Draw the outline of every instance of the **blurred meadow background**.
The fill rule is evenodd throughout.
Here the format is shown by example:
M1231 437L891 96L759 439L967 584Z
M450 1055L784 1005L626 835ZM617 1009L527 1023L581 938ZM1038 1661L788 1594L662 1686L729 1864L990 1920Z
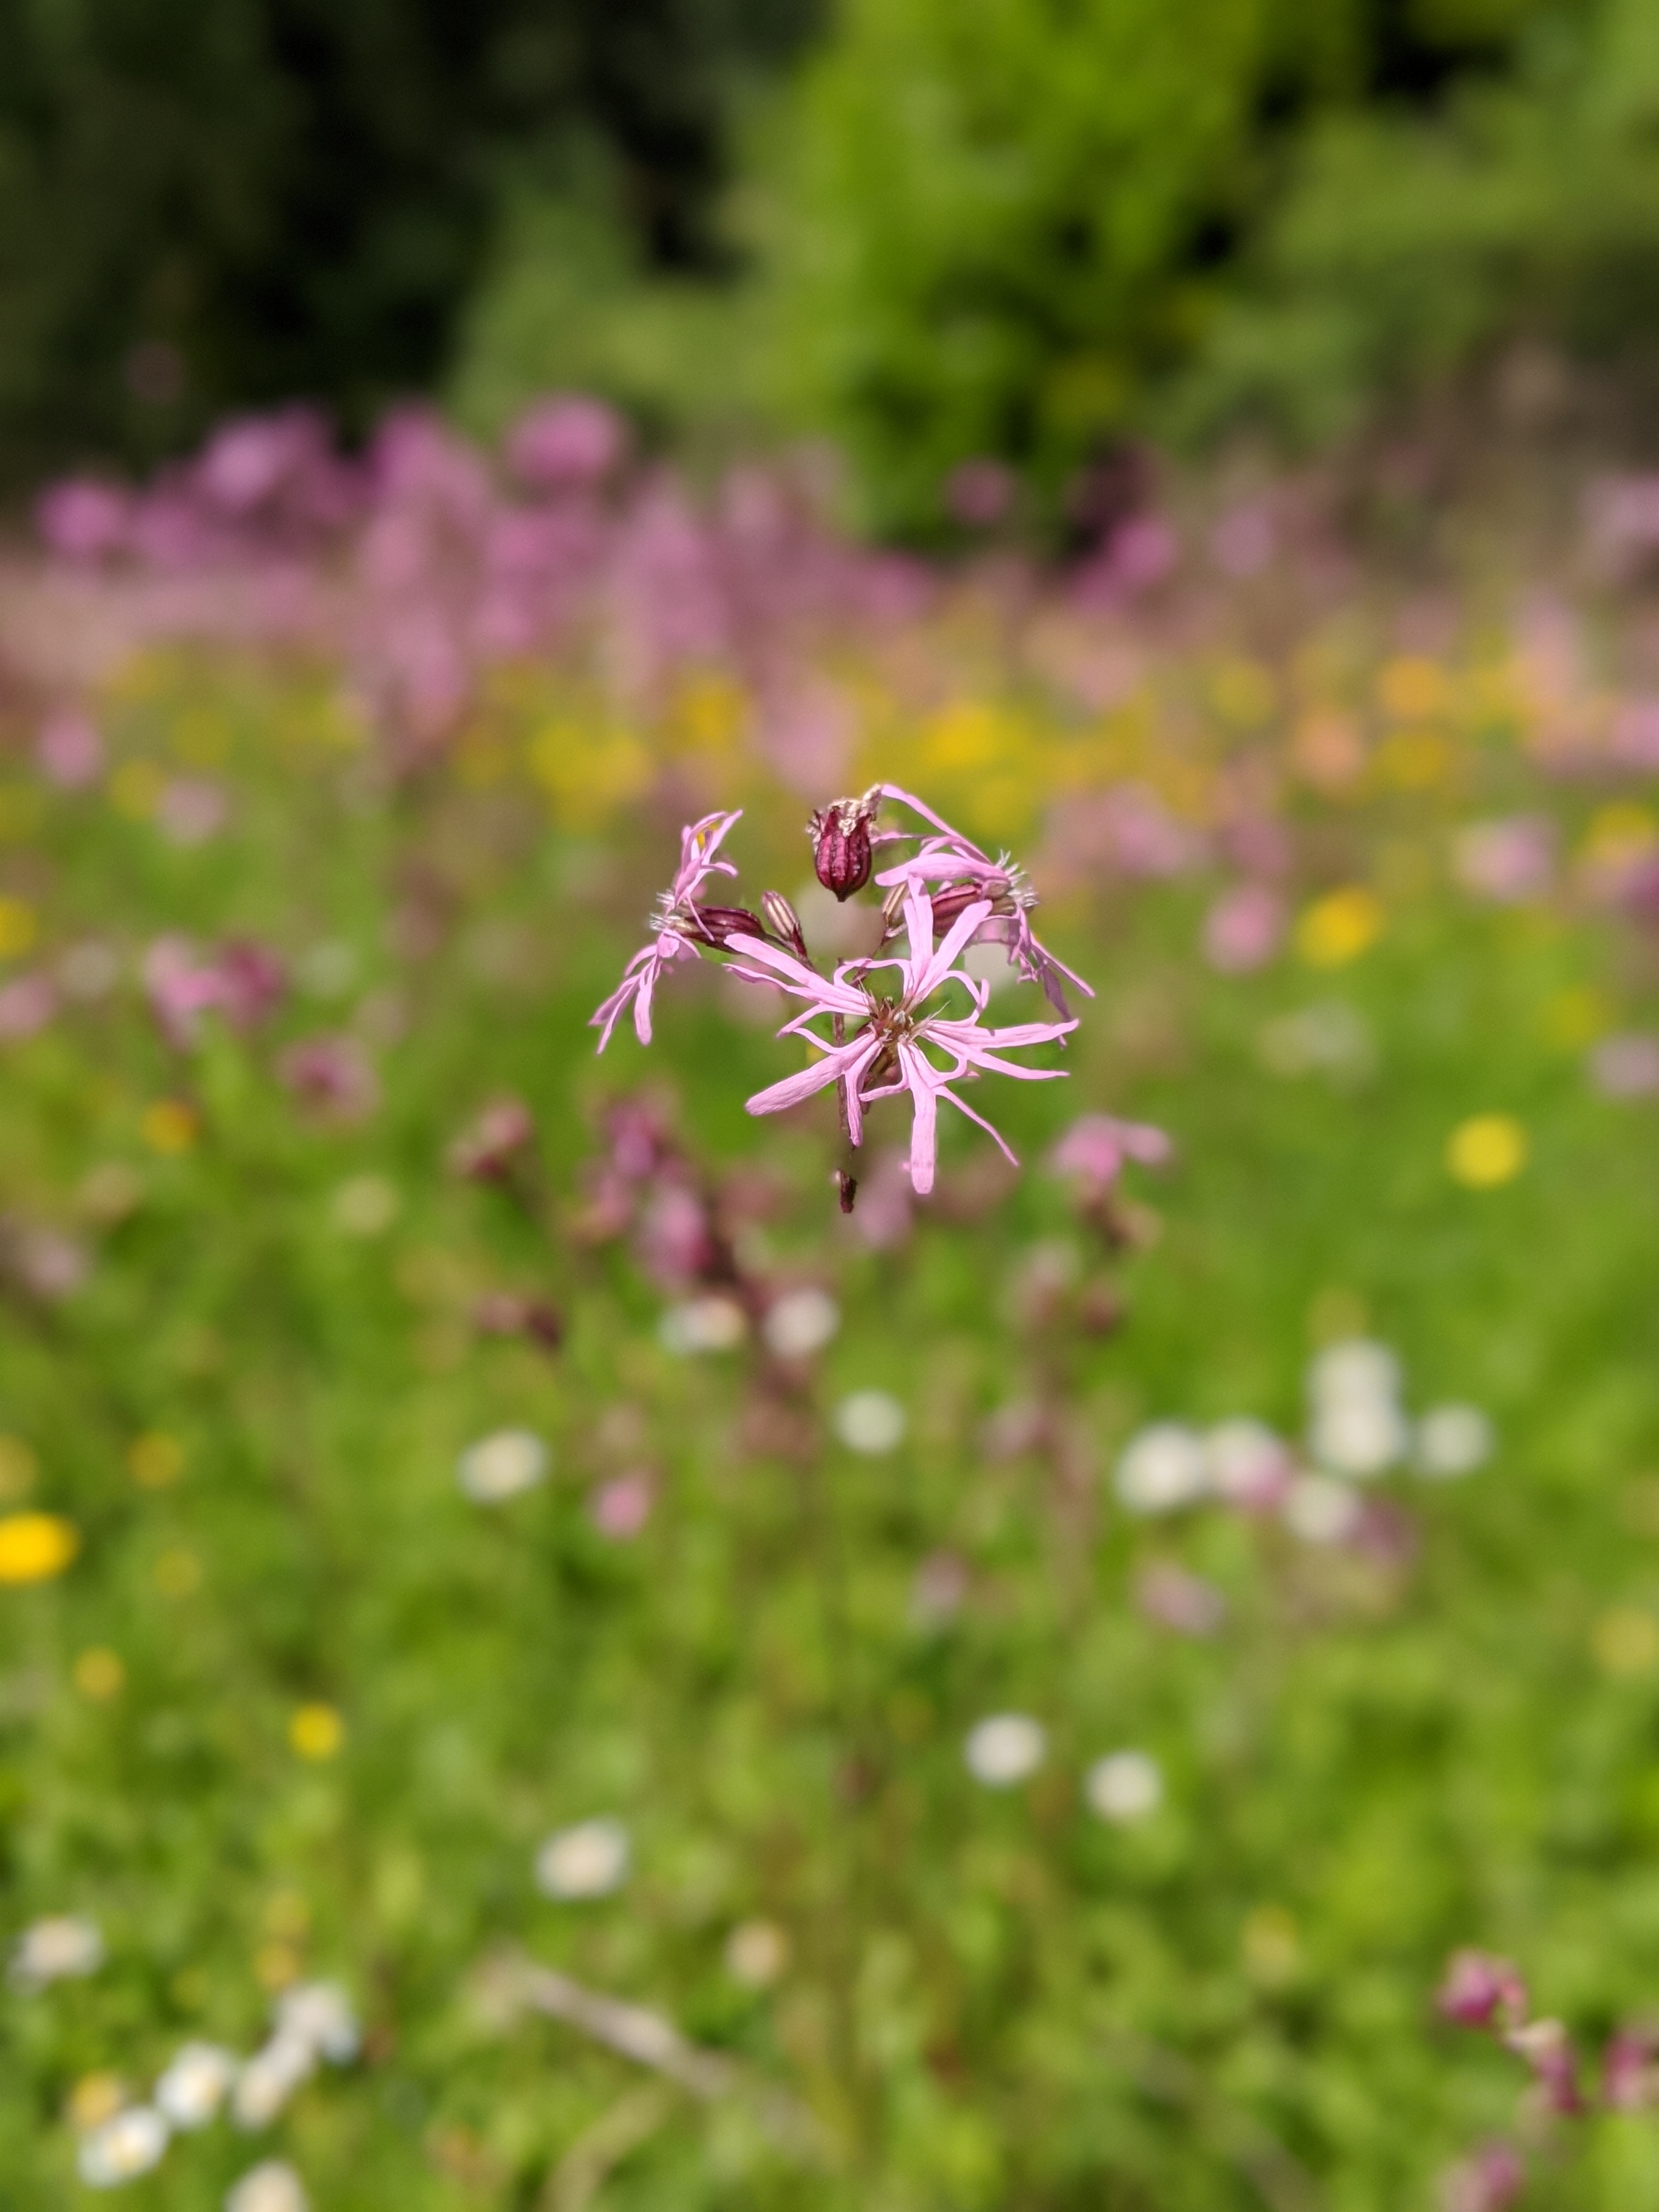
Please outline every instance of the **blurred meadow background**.
M1659 2212L1659 15L1632 0L636 0L0 3L0 2206L174 2212ZM1045 936L1094 988L1054 1081L981 1097L1023 1165L957 1121L930 1198L911 1192L900 1101L872 1114L854 1212L837 1210L834 1107L756 1121L744 1098L803 1063L769 995L687 963L665 978L652 1049L592 1032L694 818L733 807L744 904L774 885L832 957L875 945L875 899L841 905L814 881L808 812L887 781L1030 868ZM979 946L998 1021L1040 1019L1040 996Z

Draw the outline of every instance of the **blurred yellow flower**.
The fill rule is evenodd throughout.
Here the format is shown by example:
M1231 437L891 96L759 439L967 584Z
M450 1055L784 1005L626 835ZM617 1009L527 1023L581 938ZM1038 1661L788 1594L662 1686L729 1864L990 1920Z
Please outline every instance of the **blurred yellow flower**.
M23 1584L51 1579L63 1572L79 1553L81 1539L75 1525L59 1516L27 1511L0 1517L0 1583Z
M37 933L37 921L33 909L23 901L7 896L0 896L0 957L13 957L27 951L34 942Z
M1385 711L1396 720L1409 720L1433 716L1444 709L1450 697L1450 685L1447 672L1441 664L1420 656L1400 656L1385 662L1378 673L1377 695Z
M117 1654L105 1647L91 1647L79 1655L73 1666L72 1679L78 1692L94 1702L107 1702L118 1696L125 1685L125 1668Z
M1618 1679L1629 1679L1650 1673L1659 1662L1659 1621L1650 1613L1624 1606L1608 1611L1595 1622L1592 1633L1592 1648L1598 1664L1606 1674Z
M145 1109L140 1126L142 1137L151 1150L164 1156L177 1157L192 1148L198 1133L198 1119L193 1109L183 1101L167 1098L155 1101Z
M126 763L111 777L108 788L111 800L118 811L136 821L148 818L156 811L167 781L160 767L151 761L140 759Z
M0 1498L12 1499L23 1496L33 1487L39 1473L37 1456L32 1448L21 1439L8 1435L0 1435Z
M1471 1188L1494 1188L1512 1180L1525 1165L1528 1150L1527 1134L1520 1123L1511 1116L1498 1114L1476 1115L1461 1123L1448 1139L1445 1164L1455 1180Z
M1581 851L1581 858L1593 869L1616 869L1641 860L1659 839L1659 825L1650 810L1636 801L1614 801L1601 807L1591 818Z
M1382 907L1374 893L1362 886L1348 886L1328 893L1306 908L1298 920L1296 933L1297 948L1304 962L1315 967L1333 968L1346 964L1364 952L1380 936L1385 921Z
M289 1723L289 1737L292 1748L301 1757L317 1762L335 1757L343 1742L344 1729L341 1716L332 1706L321 1703L308 1703L297 1708Z
M1225 663L1212 676L1209 687L1211 702L1218 714L1227 722L1242 729L1259 726L1269 719L1278 704L1278 686L1271 672L1260 663L1241 659Z
M202 1565L197 1556L187 1549L175 1548L162 1553L156 1561L153 1574L156 1588L166 1597L183 1597L190 1595L198 1588L202 1579Z
M185 1463L184 1448L176 1437L165 1432L153 1431L140 1435L130 1447L127 1456L130 1471L140 1486L155 1490L168 1486L179 1479Z
M262 1944L255 1954L253 1963L255 1976L264 1988L273 1992L287 1988L298 1980L302 1971L302 1961L298 1952L287 1942L275 1941Z
M100 2070L85 2075L76 2082L70 2094L67 2114L71 2126L78 2132L86 2133L100 2126L117 2112L125 2101L127 2092L121 2080L112 2072Z

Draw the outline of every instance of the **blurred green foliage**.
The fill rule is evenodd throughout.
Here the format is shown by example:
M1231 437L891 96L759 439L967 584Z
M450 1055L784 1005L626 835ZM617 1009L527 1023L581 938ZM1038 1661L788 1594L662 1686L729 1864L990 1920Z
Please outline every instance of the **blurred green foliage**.
M811 0L631 0L624 10L592 0L0 0L0 473L11 479L93 452L142 457L179 447L225 406L306 396L324 399L359 426L392 394L429 385L446 365L455 317L483 266L502 202L528 178L560 180L600 165L614 178L617 220L652 266L706 265L717 254L706 216L722 172L722 118L746 72L791 47L811 13Z

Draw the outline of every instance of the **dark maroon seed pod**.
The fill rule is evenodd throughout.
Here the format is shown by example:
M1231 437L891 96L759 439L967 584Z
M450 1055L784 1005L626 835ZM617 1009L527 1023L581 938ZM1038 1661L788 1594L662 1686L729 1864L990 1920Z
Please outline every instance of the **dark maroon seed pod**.
M745 908L707 905L693 905L686 933L700 942L723 949L732 936L743 934L763 939L768 933L759 918Z
M820 883L842 902L868 884L872 870L871 811L863 800L844 799L814 813L809 824L809 835L813 843L815 872Z

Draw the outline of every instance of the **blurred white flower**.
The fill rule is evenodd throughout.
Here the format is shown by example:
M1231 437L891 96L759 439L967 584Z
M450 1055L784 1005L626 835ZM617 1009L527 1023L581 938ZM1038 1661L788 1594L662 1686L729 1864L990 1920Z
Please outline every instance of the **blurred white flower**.
M832 1420L837 1437L851 1449L869 1455L879 1455L893 1450L902 1441L908 1425L906 1412L899 1401L884 1390L868 1389L853 1393L836 1407Z
M1334 1343L1324 1348L1310 1364L1307 1379L1309 1395L1316 1407L1356 1401L1392 1400L1397 1395L1401 1381L1399 1359L1389 1347L1370 1340L1355 1338Z
M221 2047L202 2042L189 2042L182 2047L157 2081L153 2094L155 2105L173 2128L186 2131L202 2127L215 2118L235 2080L240 2063L233 2054Z
M9 1972L13 1984L30 1991L40 1990L58 1979L90 1976L102 1965L106 1953L100 1930L88 1921L70 1916L55 1916L37 1921L22 1932L14 1949Z
M1167 1420L1144 1428L1132 1438L1117 1462L1115 1481L1118 1498L1132 1511L1153 1515L1175 1510L1203 1497L1209 1485L1205 1443L1197 1432L1184 1424Z
M710 1294L668 1308L661 1316L659 1334L665 1348L676 1354L690 1355L732 1350L742 1342L747 1333L748 1320L742 1307L731 1297Z
M77 2164L82 2180L94 2189L114 2187L153 2170L159 2163L169 2142L169 2128L161 2115L149 2106L129 2107L84 2136L79 2147Z
M840 1310L835 1300L821 1289L805 1287L787 1293L774 1302L766 1313L762 1333L769 1349L781 1358L797 1358L807 1357L823 1348L836 1334L841 1321Z
M1352 1479L1366 1480L1383 1472L1405 1456L1410 1437L1404 1413L1389 1400L1355 1398L1319 1407L1311 1425L1308 1438L1310 1455L1323 1468Z
M1203 1441L1208 1486L1214 1494L1231 1504L1248 1507L1270 1504L1279 1498L1294 1471L1288 1445L1263 1423L1249 1418L1235 1418L1221 1423L1209 1431Z
M348 2064L358 2055L362 2037L349 1996L339 1984L330 1982L313 1982L293 1986L278 1997L276 2010L277 2039L290 2038L307 2045L313 2053L334 2064Z
M774 1923L763 1919L753 1919L741 1923L732 1930L726 1945L724 1957L727 1973L744 1985L758 1989L770 1986L781 1978L787 1966L790 1945L785 1930Z
M971 1774L985 1787L1000 1789L1013 1786L1036 1771L1046 1753L1046 1735L1039 1722L1019 1713L990 1716L975 1725L964 1741L964 1759Z
M1417 1472L1431 1480L1455 1479L1476 1470L1492 1455L1495 1440L1492 1425L1486 1413L1472 1405L1455 1404L1435 1408L1425 1413L1418 1424L1413 1456Z
M378 1236L389 1228L401 1210L401 1196L394 1184L381 1176L365 1175L354 1177L337 1187L331 1203L331 1215L336 1226L348 1235L366 1239Z
M1358 1498L1345 1483L1323 1475L1310 1474L1297 1478L1289 1490L1284 1509L1285 1522L1299 1539L1311 1544L1323 1545L1340 1542L1352 1534L1364 1510Z
M309 2212L309 2200L295 2168L283 2161L268 2160L249 2171L228 2191L224 2201L224 2212Z
M596 1898L614 1892L628 1876L631 1846L627 1829L617 1820L599 1817L556 1832L544 1842L537 1856L535 1869L538 1885L549 1896L562 1901Z
M316 2051L304 2037L278 2033L271 2038L242 2068L231 2094L231 2114L237 2125L249 2131L270 2125L295 2092L315 2070Z
M1158 1761L1142 1751L1129 1749L1111 1753L1096 1761L1088 1771L1084 1784L1086 1801L1101 1819L1125 1824L1142 1818L1157 1809L1164 1797L1164 1780Z
M482 1504L501 1503L530 1489L544 1479L549 1468L549 1453L544 1440L527 1430L510 1429L493 1432L468 1447L457 1460L456 1476L459 1487L471 1499Z

